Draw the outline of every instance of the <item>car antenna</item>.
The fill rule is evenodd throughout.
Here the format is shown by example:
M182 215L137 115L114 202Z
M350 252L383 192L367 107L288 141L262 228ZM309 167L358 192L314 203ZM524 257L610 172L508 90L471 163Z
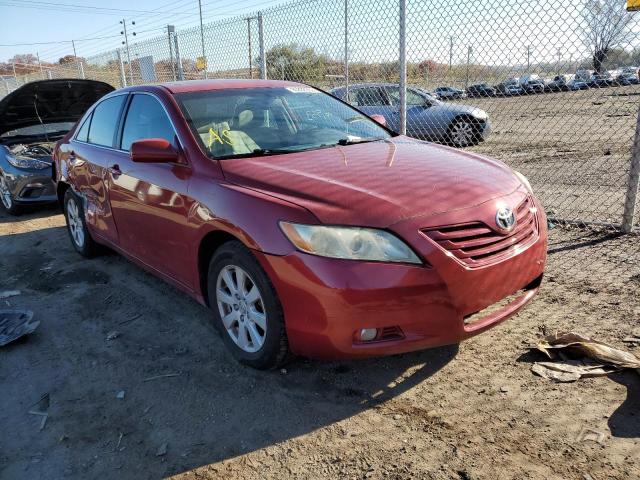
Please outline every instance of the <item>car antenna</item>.
M38 95L37 90L34 94L34 108L36 115L42 126L43 133L45 137L47 142L49 143L50 141L49 137L43 122L39 114L37 104L38 99Z

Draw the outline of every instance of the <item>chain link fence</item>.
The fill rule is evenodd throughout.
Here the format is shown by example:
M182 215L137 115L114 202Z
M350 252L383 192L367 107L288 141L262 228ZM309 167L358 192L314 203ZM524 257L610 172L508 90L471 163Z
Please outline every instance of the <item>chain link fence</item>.
M552 236L565 253L574 245L592 242L593 236L602 250L607 239L632 232L640 223L640 207L637 193L640 168L640 148L634 148L640 95L640 12L626 12L624 0L538 0L530 3L505 0L300 0L247 16L177 31L168 25L165 35L138 42L129 42L128 47L94 55L65 68L49 68L15 80L19 83L40 78L83 77L105 81L117 87L134 84L210 78L268 78L304 82L331 92L369 114L384 115L389 127L421 139L449 144L498 158L528 177L556 227ZM605 256L610 266L623 264L630 276L640 278L640 239L634 234L612 243L614 252ZM581 274L580 251L572 259L576 275Z

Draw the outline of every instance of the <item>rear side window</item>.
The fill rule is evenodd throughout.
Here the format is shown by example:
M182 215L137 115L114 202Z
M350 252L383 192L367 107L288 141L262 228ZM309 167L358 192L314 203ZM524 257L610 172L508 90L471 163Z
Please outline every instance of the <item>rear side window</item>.
M85 120L80 128L76 137L77 140L83 142L87 142L88 140L88 136L89 128L93 114L90 114Z
M363 88L349 91L349 103L356 106L387 106L388 102L382 89L377 87L372 87L368 88Z
M138 94L133 96L126 117L122 137L121 148L124 150L130 150L131 144L137 140L153 138L161 138L166 140L175 146L175 132L171 123L164 109L157 99L149 95Z
M102 101L93 111L92 118L89 129L88 142L93 144L110 147L114 147L115 135L117 128L119 117L126 95L120 95Z

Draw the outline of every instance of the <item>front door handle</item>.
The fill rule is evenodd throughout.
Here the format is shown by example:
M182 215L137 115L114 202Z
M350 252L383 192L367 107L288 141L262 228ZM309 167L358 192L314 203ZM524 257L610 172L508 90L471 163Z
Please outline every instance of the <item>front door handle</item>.
M108 171L116 178L122 174L122 172L120 169L118 164L114 164L108 168Z

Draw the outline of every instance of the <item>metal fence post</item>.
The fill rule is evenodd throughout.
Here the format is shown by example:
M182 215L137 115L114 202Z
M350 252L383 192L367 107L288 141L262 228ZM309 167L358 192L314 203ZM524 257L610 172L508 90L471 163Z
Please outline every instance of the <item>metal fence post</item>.
M399 60L400 90L399 118L400 116L399 134L406 135L406 90L407 76L406 53L406 0L399 0Z
M636 212L636 204L640 182L640 107L638 111L636 127L633 145L632 144L631 162L626 195L622 225L622 231L625 233L631 233L633 229L634 220Z
M177 32L174 31L174 35L173 36L175 52L177 68L177 76L180 81L184 80L184 76L183 67L181 62L181 58L179 48L178 36Z
M202 4L201 0L199 0L198 3L199 7L200 27L201 46L202 52L202 56L204 64L204 78L207 79L208 77L208 70L207 59L205 51L204 32L203 28L202 9Z
M249 64L249 73L250 79L253 79L253 61L252 54L253 56L252 47L251 25L251 17L247 17L248 35L248 42Z
M119 48L117 51L117 56L119 69L120 81L122 87L126 87L127 86L125 73L121 50Z
M344 66L345 88L345 97L348 102L349 86L349 51L348 28L348 0L344 0Z
M263 17L261 11L258 14L258 25L259 41L260 63L260 78L266 81L267 77L267 67L265 47L264 34L264 30Z
M176 70L175 66L173 50L171 34L175 31L175 27L172 25L167 25L167 29L168 41L170 61L172 72L172 77L173 81L176 81Z

